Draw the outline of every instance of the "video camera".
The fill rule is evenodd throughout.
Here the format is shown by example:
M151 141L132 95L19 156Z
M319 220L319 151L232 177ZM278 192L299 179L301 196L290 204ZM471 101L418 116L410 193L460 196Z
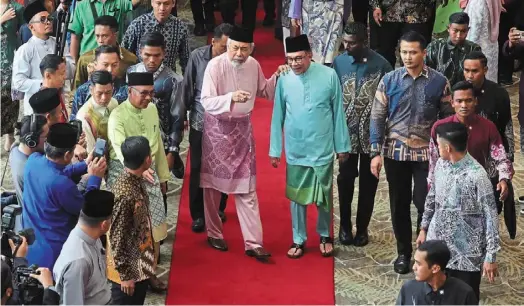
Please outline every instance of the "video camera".
M18 267L14 269L13 274L14 286L17 286L19 294L18 298L23 305L38 305L42 304L44 288L37 279L30 276L31 274L38 275L40 274L40 271L35 271L39 268L35 265L28 267Z

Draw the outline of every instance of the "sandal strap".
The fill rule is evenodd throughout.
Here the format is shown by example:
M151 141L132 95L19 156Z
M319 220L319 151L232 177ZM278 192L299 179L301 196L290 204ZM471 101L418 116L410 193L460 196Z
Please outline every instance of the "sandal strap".
M320 237L320 243L325 244L325 243L329 243L333 244L333 238L331 237Z
M289 247L292 248L299 249L303 250L304 248L304 244L300 244L294 243Z

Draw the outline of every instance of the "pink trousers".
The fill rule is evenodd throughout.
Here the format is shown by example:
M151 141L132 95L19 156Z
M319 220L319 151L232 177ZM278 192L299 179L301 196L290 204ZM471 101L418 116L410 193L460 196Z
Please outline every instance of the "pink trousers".
M234 194L237 213L243 236L246 250L262 247L263 233L259 210L258 201L256 192L252 192L245 194ZM223 239L223 226L218 213L220 204L221 192L217 190L209 188L203 188L204 198L204 205L205 221L208 237L220 239Z

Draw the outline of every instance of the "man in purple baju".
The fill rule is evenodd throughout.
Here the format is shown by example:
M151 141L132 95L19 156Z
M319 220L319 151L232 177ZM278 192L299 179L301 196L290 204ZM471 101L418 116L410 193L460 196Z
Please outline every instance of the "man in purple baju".
M235 27L227 41L227 52L212 59L206 68L201 95L201 103L205 111L202 145L202 161L200 183L204 193L204 209L209 246L225 252L228 248L222 233L222 223L218 213L222 193L235 195L235 201L245 245L246 255L263 261L272 255L262 247L262 229L256 192L256 173L255 146L250 119L256 97L273 100L277 76L286 69L283 65L267 81L258 62L250 56L254 47L252 31Z

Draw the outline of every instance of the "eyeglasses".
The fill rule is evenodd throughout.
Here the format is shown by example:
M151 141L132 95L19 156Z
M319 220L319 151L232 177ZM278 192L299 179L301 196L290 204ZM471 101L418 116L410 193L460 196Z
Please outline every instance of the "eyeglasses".
M287 61L289 64L293 64L291 63L296 62L298 64L302 63L302 62L304 58L303 56L299 56L294 58L290 57L287 57Z
M142 98L149 97L147 96L154 97L154 92L155 94L154 90L150 91L140 91L137 89L133 87L129 87L134 90L138 93L139 93Z
M37 23L46 24L47 22L51 23L55 20L54 19L51 15L47 16L43 16L38 20L32 21L29 23L33 24Z

